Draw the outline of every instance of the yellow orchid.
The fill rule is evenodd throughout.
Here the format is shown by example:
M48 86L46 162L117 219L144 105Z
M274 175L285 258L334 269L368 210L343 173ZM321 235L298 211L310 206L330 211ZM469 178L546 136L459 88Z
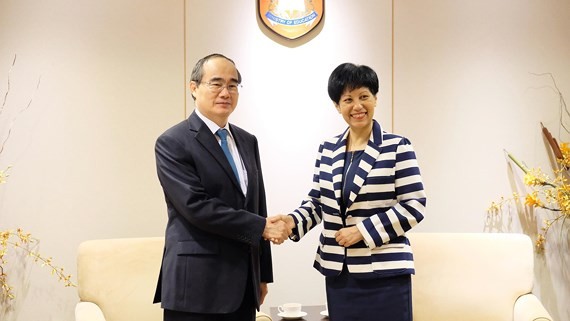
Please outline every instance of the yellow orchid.
M543 205L541 201L538 196L538 192L536 191L533 192L528 194L527 195L525 199L525 204L532 207L542 207Z
M6 183L8 176L9 176L8 171L10 170L11 166L9 166L4 170L0 170L0 184L2 184Z
M562 153L563 156L570 155L570 144L565 142L564 142L560 144L560 149Z
M558 159L558 161L563 168L566 169L570 168L570 144L568 143L561 143L560 145L560 149L562 156L562 158Z
M550 211L555 214L553 218L549 218L545 220L540 233L537 234L536 245L538 250L543 250L546 243L546 235L555 222L559 221L563 222L570 222L570 211L570 186L569 182L570 172L570 143L561 143L555 154L557 155L556 159L560 167L553 170L555 177L552 179L542 172L541 168L528 168L511 154L505 151L506 154L511 161L522 170L524 174L523 179L524 183L530 190L524 198L524 204L534 209L542 209ZM508 198L501 197L500 201L491 203L491 206L487 210L488 216L496 216L500 214L507 203L522 201L522 197L515 193L513 193L512 197ZM550 139L552 144L556 143L555 139ZM543 126L543 132L547 131ZM492 218L488 217L492 223Z
M535 170L534 168L527 171L524 176L524 181L525 185L531 186L535 186L548 185L550 180L548 176L542 172L540 168L536 168Z
M52 274L54 274L63 283L65 287L73 287L77 286L72 281L72 276L65 274L64 269L53 264L53 259L50 257L45 257L33 249L38 242L38 240L33 238L31 234L26 232L21 229L17 229L16 232L9 230L0 231L0 300L4 300L6 298L11 300L16 298L13 292L13 287L8 284L7 275L5 269L6 262L5 257L10 247L23 251L36 262L50 269Z

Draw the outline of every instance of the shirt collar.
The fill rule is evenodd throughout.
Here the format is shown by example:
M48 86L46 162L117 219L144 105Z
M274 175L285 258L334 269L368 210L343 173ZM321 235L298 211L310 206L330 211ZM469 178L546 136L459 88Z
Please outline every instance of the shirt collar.
M202 114L200 112L198 108L194 108L197 115L206 125L214 135L220 127L215 123ZM229 128L229 122L222 128L224 128L228 131L229 135L233 140L233 136Z

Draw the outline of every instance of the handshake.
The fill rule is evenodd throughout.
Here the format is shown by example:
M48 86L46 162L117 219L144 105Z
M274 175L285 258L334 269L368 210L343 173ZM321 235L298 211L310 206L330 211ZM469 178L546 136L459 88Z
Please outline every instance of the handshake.
M295 224L292 216L286 215L275 215L277 216L267 217L266 224L263 234L263 239L270 241L275 244L281 244L288 238L292 231L295 226Z

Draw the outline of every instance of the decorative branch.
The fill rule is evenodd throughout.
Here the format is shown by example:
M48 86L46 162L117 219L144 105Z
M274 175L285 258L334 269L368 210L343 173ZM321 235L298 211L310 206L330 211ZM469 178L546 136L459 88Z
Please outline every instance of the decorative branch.
M10 92L10 75L13 67L14 67L16 60L17 55L14 55L14 58L11 66L8 72L7 83L7 89L5 95L4 93L4 98L1 106L0 107L0 116L1 116L4 110L9 92Z
M50 257L44 257L38 252L29 248L32 246L38 244L38 240L32 237L30 233L26 233L22 229L18 229L15 233L12 231L0 231L0 297L3 296L11 300L15 298L13 291L13 287L7 283L7 276L4 271L4 264L6 264L5 255L7 254L9 246L15 249L23 250L28 256L32 258L34 262L38 263L43 267L47 267L51 270L51 274L57 275L59 281L63 283L65 287L77 287L71 280L72 276L65 274L64 269L53 264L53 259Z
M18 117L28 109L29 109L38 90L41 82L41 76L40 76L37 83L36 87L33 93L26 106L20 109L16 115L12 119L9 125L7 134L2 141L0 145L0 155L2 154L9 138L10 138L14 125ZM9 93L10 93L10 75L11 71L15 64L17 55L14 55L13 63L8 73L7 85L7 89L4 97L2 105L0 109L0 117L4 111Z
M53 264L51 257L45 257L33 249L40 242L33 238L30 233L26 233L20 228L15 232L8 230L0 230L0 303L3 304L8 300L13 300L15 297L12 286L8 284L8 276L6 266L7 261L5 256L10 249L22 251L35 262L50 269L52 274L57 276L59 281L63 282L66 287L73 287L77 286L71 280L71 275L66 275L63 269ZM6 137L0 139L0 157L11 135L15 123L19 116L29 109L38 90L41 82L41 77L39 77L35 90L28 102L24 107L20 108L12 118L9 125ZM7 85L7 89L3 96L2 104L0 106L0 117L6 110L8 98L11 92L11 83L10 74L16 62L16 54L14 58L8 74ZM9 175L8 172L12 166L8 166L6 169L0 169L0 184L5 183Z
M554 170L555 178L552 180L538 168L529 168L508 152L504 150L505 155L524 172L524 184L532 190L526 194L524 204L532 208L541 208L554 213L554 218L549 218L544 220L544 225L541 229L542 232L538 233L535 244L538 251L543 251L545 244L547 235L550 229L555 223L559 223L563 229L564 225L570 217L570 185L566 176L570 167L570 149L568 143L563 143L559 145L546 128L541 123L542 131L553 151L561 168ZM490 207L487 210L488 215L497 215L501 213L504 206L511 202L516 202L518 205L522 198L518 193L514 193L511 198L500 197L500 201L492 202Z
M565 113L567 115L566 116L570 117L570 111L569 111L566 103L562 93L558 87L555 79L552 73L531 73L532 75L539 76L548 76L552 79L553 87L547 86L550 88L558 95L560 106L560 117L559 121L562 129L563 128L567 133L570 133L570 129L564 124L563 117ZM560 137L560 127L559 130L559 134L558 134Z

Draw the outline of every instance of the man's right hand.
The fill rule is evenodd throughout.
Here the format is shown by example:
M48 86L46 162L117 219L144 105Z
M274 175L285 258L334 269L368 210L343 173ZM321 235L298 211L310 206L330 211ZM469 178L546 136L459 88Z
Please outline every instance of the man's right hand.
M275 244L282 244L288 237L291 234L292 230L284 220L283 221L282 214L278 216L268 217L266 220L266 225L263 234L263 238L270 241Z

